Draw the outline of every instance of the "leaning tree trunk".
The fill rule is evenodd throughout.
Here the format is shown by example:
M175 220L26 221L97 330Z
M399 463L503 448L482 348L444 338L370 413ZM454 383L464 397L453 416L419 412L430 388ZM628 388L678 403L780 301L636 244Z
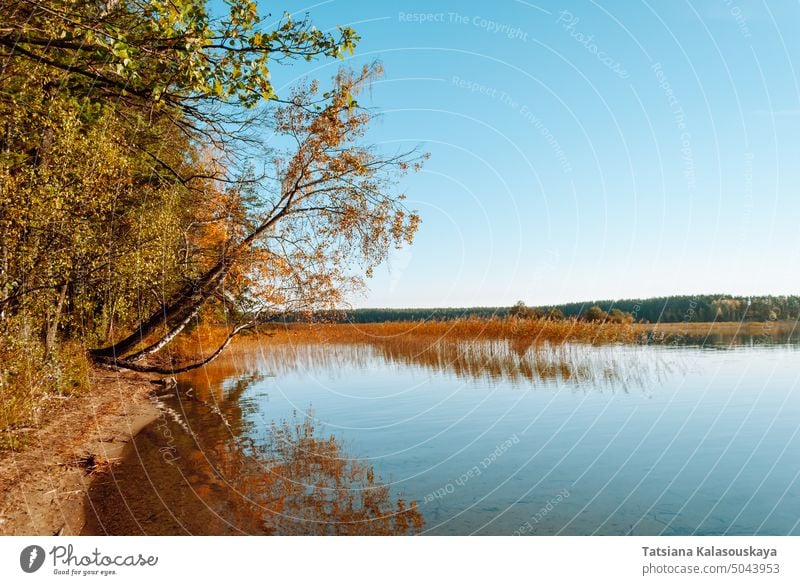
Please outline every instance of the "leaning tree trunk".
M198 279L186 286L172 303L163 305L148 318L140 324L133 333L115 344L106 347L91 350L90 354L97 358L120 358L153 333L162 325L168 326L178 320L178 327L173 327L164 338L169 337L168 341L162 344L163 339L137 354L137 359L159 350L184 328L207 300L221 287L234 262L232 257L226 257L221 260Z
M126 362L135 362L140 360L163 349L167 345L184 329L199 312L202 305L199 305L192 310L176 325L156 342L143 349L125 357Z
M98 362L112 365L117 364L123 367L140 371L159 371L159 369L145 366L134 367L134 361L142 358L163 348L189 323L206 301L214 295L222 286L228 274L242 253L249 249L257 239L288 213L299 190L304 173L301 172L294 182L293 187L281 198L281 202L274 208L272 214L239 243L231 247L223 257L203 275L185 287L172 303L163 305L147 319L139 324L134 332L122 340L107 347L90 350L90 355ZM163 325L169 329L158 341L127 358L123 357ZM223 345L202 363L207 363L221 352L235 335L251 324L235 328ZM185 369L192 369L195 365Z
M237 335L242 331L253 326L253 323L247 323L234 328L228 335L221 345L211 354L200 361L188 365L163 368L164 367L142 365L122 359L118 359L111 357L95 357L96 363L103 364L108 366L146 373L154 373L168 375L172 375L189 371L204 366L216 358L223 352L233 339Z

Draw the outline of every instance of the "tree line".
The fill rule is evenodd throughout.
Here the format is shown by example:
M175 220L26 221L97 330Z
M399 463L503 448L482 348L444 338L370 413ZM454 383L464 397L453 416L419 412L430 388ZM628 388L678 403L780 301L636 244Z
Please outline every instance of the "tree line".
M609 314L616 309L631 316L636 322L687 322L796 320L800 318L800 296L792 295L737 296L732 295L681 295L675 296L638 299L606 300L564 304L556 306L567 317L581 317L592 307L597 307Z
M714 322L792 320L800 320L800 296L793 296L682 295L678 296L635 299L588 301L556 305L528 306L523 300L510 307L424 308L365 308L317 312L313 318L324 321L371 323L402 321L448 320L475 318L481 319L510 317L559 320L569 318L591 321L608 321L621 323L694 322ZM307 314L285 314L270 319L290 322L309 319Z

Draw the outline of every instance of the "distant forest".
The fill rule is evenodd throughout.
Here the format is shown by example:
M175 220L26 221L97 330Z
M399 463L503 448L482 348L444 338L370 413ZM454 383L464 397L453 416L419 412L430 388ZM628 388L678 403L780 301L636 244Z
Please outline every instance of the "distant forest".
M395 321L448 320L463 318L482 318L515 316L534 318L576 318L596 321L608 318L615 321L640 322L711 322L789 320L800 320L800 296L756 296L750 297L727 295L680 296L617 300L597 300L545 306L528 306L522 301L511 307L429 308L367 308L320 313L315 316L324 320L368 323ZM295 316L283 316L275 320L305 320Z
M617 309L632 315L637 322L685 322L739 321L796 320L800 318L800 296L754 296L750 297L727 295L687 295L642 299L608 300L579 303L571 303L555 306L566 316L581 316L593 306L598 306L608 312Z

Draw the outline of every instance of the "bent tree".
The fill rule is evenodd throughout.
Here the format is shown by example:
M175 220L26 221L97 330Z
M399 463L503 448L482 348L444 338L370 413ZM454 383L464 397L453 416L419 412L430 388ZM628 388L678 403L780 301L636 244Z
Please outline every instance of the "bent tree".
M393 246L411 243L420 221L418 215L404 206L404 195L392 193L394 180L410 169L418 169L426 155L405 152L383 157L375 148L361 145L372 114L358 106L354 99L381 70L376 64L355 72L340 70L320 106L318 83L313 82L293 92L289 104L276 108L273 118L275 137L288 138L291 146L272 160L274 174L261 176L255 194L236 225L228 230L238 235L224 241L220 255L211 266L140 323L130 335L106 347L91 351L99 361L141 371L168 371L157 366L137 365L139 361L163 348L193 320L204 305L216 299L233 300L245 321L234 326L221 346L201 362L168 370L183 371L206 363L218 355L236 334L253 325L263 312L332 307L349 291L363 283L352 268L357 267L369 274ZM139 351L124 355L158 331L154 341Z
M7 339L38 337L47 348L68 337L83 340L96 362L144 371L178 371L206 363L263 313L333 307L361 283L392 246L411 242L420 220L393 191L398 177L421 163L415 152L384 154L364 142L372 114L359 106L355 98L381 71L376 64L354 72L343 68L323 90L317 81L307 82L286 95L277 95L270 81L270 67L296 59L336 58L352 52L359 37L345 26L330 34L287 15L267 26L251 0L226 0L227 13L213 16L203 0L19 0L0 0L0 233L0 333ZM230 333L221 345L197 363L164 368L147 361L202 314L227 322Z

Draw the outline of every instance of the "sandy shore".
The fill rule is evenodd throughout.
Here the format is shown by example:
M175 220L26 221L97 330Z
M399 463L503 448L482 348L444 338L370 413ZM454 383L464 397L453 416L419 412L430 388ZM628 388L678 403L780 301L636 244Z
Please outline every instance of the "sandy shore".
M86 522L87 492L93 480L112 466L138 431L157 418L159 412L151 397L156 386L150 383L153 377L132 373L95 370L91 376L91 391L81 395L65 398L62 404L50 409L22 452L6 452L0 456L0 535L79 535Z

